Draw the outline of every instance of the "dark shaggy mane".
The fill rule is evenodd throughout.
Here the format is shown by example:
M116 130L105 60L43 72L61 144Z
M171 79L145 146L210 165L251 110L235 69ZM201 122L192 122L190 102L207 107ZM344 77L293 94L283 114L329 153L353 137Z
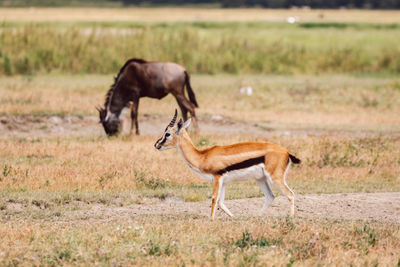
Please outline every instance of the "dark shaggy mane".
M114 76L114 81L110 88L107 92L106 94L104 107L107 109L107 105L112 95L117 83L118 79L123 72L126 67L131 63L134 62L142 64L147 63L147 61L143 59L136 58L132 58L132 59L127 60L120 70L117 76L115 78Z

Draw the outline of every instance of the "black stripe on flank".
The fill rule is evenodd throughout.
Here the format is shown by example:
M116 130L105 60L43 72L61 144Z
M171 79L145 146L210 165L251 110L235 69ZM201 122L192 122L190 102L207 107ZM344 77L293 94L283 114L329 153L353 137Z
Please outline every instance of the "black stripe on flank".
M229 166L215 173L221 175L222 175L228 172L236 170L243 169L256 165L261 163L265 163L265 156L261 156L261 157L254 158L243 161Z

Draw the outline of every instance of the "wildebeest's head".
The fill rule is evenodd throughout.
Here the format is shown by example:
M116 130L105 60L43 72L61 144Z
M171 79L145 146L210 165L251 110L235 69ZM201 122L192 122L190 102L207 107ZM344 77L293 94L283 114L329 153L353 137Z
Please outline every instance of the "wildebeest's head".
M117 134L119 130L120 122L119 118L114 114L111 112L107 113L107 110L101 107L96 107L96 108L99 112L100 124L101 122L105 131L108 136L112 136Z

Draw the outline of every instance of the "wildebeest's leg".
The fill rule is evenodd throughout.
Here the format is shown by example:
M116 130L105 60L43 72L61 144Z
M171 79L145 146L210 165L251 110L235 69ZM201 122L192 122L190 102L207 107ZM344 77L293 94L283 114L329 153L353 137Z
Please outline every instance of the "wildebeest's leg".
M192 111L188 111L191 113L192 120L195 130L196 134L197 133L199 132L199 128L196 115L195 112L194 106Z
M132 122L131 125L131 129L130 134L133 135L133 128L135 124L136 133L135 131L136 135L138 135L140 134L139 130L138 121L138 113L139 99L138 97L133 99L133 103L131 111L131 118Z
M188 100L186 98L183 94L178 94L180 95L174 95L177 101L179 106L181 107L183 119L186 120L185 115L187 118L187 111L189 111L190 115L191 115L193 124L196 132L200 131L199 130L199 129L195 112L195 106ZM184 112L183 108L186 109L186 112Z
M187 119L187 114L188 110L187 109L180 100L176 97L175 97L179 106L181 110L182 116L185 122Z

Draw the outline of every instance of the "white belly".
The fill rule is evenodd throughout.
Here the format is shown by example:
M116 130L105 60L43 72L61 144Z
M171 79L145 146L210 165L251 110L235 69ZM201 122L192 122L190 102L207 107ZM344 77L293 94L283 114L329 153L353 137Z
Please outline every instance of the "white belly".
M248 168L231 171L226 173L222 176L224 185L234 181L243 181L256 180L265 178L264 171L263 172L264 166L264 164L260 163L262 164L255 165Z
M214 175L204 173L189 164L188 165L190 168L192 170L197 174L203 179L209 182L213 182L214 177L212 176Z
M213 182L214 178L213 175L204 173L202 172L197 168L191 165L186 159L183 154L181 150L178 145L177 150L178 152L184 160L185 162L192 171L193 171L203 179L209 182Z

